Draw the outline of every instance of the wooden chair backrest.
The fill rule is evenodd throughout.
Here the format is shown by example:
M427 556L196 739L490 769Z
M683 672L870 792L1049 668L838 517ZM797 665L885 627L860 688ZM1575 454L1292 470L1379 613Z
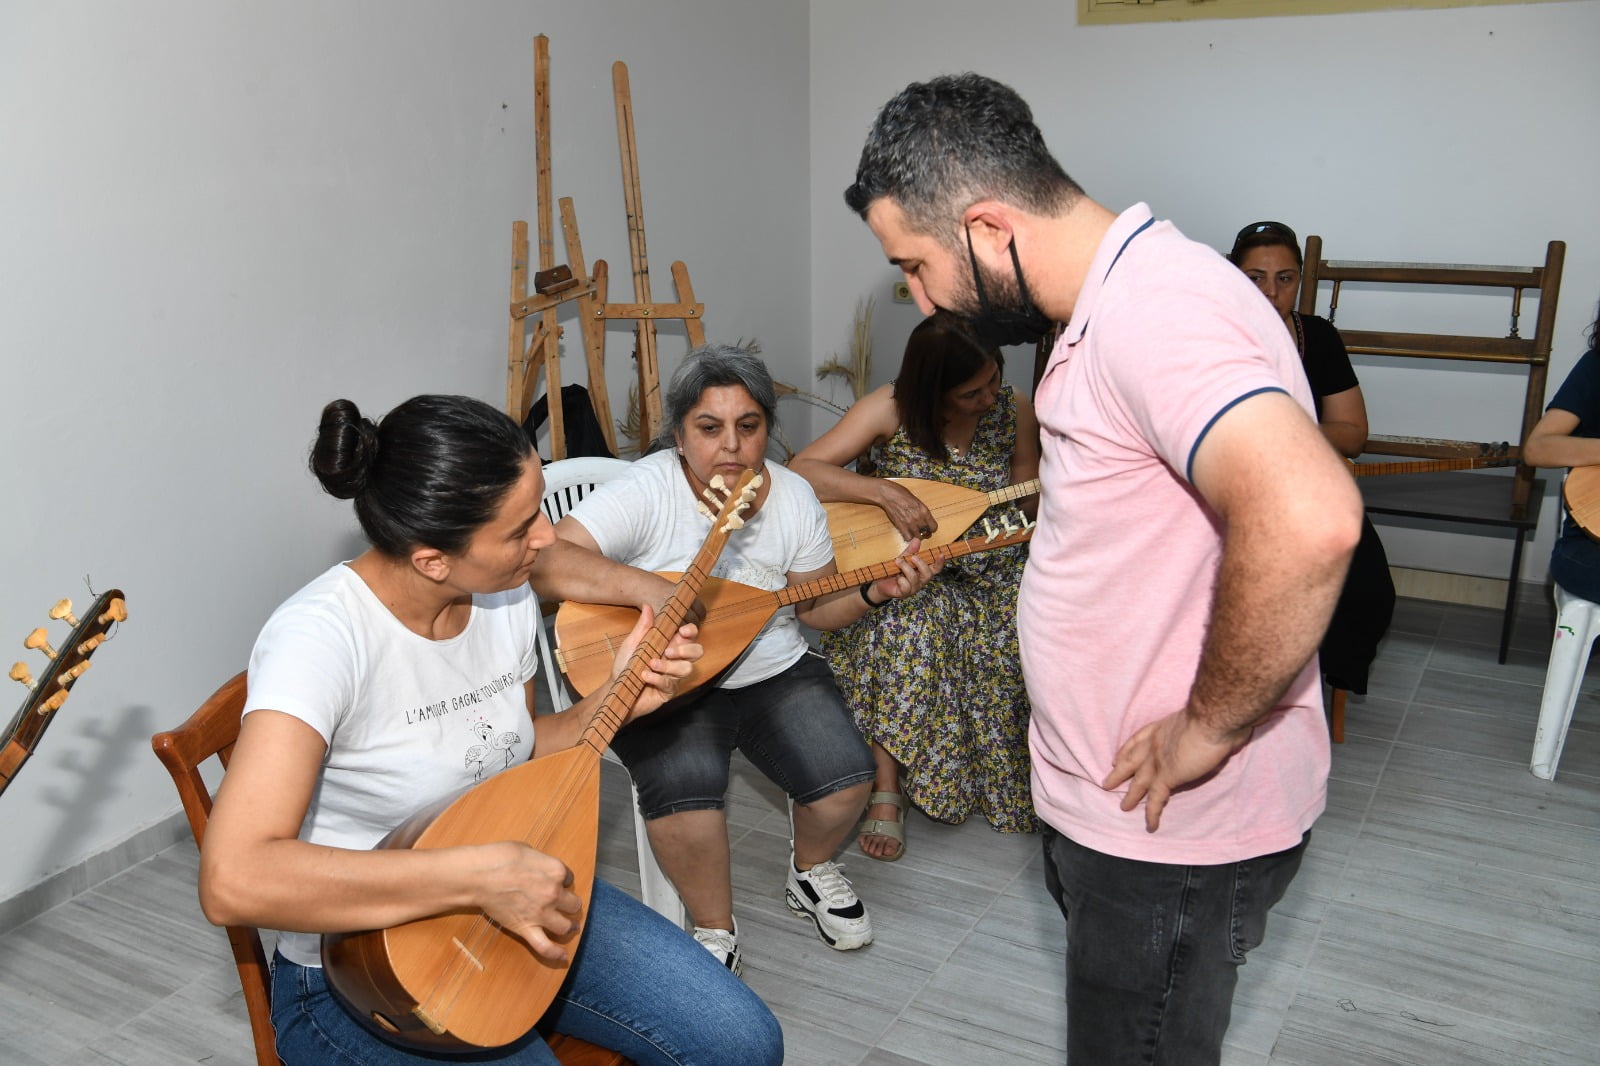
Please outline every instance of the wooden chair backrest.
M237 740L247 691L246 672L240 672L222 685L180 727L153 735L152 747L173 778L197 845L202 845L212 805L212 795L199 770L213 756L226 769ZM269 967L260 934L254 927L228 926L226 932L236 965L249 1016L258 1066L281 1066L275 1047L275 1034L271 1023ZM567 1066L627 1066L627 1060L617 1053L561 1034L548 1041L559 1062Z
M582 499L585 494L596 487L625 473L632 464L626 460L604 457L577 457L547 463L544 468L545 486L541 505L552 523L557 522Z
M152 747L173 778L197 846L202 845L212 805L212 795L199 770L213 756L226 768L238 736L246 691L246 673L240 672L221 686L183 724L172 730L158 733L152 738ZM254 927L228 926L226 931L237 969L251 1025L258 1066L279 1066L270 1014L270 990L268 965L261 937Z

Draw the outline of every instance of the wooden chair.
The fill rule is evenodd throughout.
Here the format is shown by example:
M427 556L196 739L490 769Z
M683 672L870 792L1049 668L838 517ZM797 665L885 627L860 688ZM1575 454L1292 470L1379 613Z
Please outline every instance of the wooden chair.
M202 844L212 805L212 795L198 768L215 756L225 770L238 736L246 694L246 675L243 671L227 681L178 728L153 735L152 748L173 778L197 846ZM228 926L226 931L239 976L250 1021L258 1066L280 1066L270 1015L270 974L260 934L254 927ZM627 1066L628 1061L616 1052L559 1034L549 1042L559 1061L567 1066Z

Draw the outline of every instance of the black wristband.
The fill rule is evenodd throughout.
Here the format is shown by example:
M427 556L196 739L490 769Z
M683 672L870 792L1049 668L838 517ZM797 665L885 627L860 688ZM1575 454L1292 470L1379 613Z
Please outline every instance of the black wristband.
M888 602L887 600L882 603L874 602L870 597L868 591L871 585L870 581L859 586L860 595L869 608L875 609L880 608Z

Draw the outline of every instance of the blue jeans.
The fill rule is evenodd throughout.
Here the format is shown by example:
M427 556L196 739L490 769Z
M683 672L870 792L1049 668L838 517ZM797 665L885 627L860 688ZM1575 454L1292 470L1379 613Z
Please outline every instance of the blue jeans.
M1575 526L1572 530L1565 530L1553 547L1549 568L1552 580L1574 596L1600 603L1600 546Z
M611 745L628 770L638 791L640 809L646 820L684 811L722 809L728 784L731 753L736 748L801 806L874 777L872 753L858 730L825 661L810 652L772 678L738 689L713 688L686 706L652 714L621 729Z
M485 1062L524 1066L554 1066L557 1061L538 1031L564 1033L620 1052L640 1066L745 1066L783 1062L782 1035L778 1023L762 1001L700 945L661 916L597 878L589 907L587 923L566 981L535 1033L508 1047L463 1055L433 1054L405 1050L378 1037L333 998L321 969L302 967L278 956L273 967L272 1014L279 1056L287 1066L392 1066L445 1062Z
M1171 865L1117 858L1083 847L1046 825L1042 831L1047 886L1067 918L1067 1063L1082 1066L1203 1066L1219 1062L1240 965L1263 939L1268 911L1282 896L1298 870L1310 833L1289 850L1216 867Z

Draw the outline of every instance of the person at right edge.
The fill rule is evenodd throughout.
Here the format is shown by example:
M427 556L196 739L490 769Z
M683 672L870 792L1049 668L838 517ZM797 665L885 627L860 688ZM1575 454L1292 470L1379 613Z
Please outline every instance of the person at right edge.
M1600 465L1600 383L1600 308L1588 333L1589 349L1581 356L1524 442L1523 459L1531 466L1551 468ZM1571 513L1565 511L1561 530L1552 551L1549 570L1553 581L1573 596L1600 603L1600 543L1580 526Z
M1317 429L1310 392L1291 339L1271 307L1235 267L1138 204L1117 215L1091 200L1050 155L1026 103L1009 87L969 73L911 85L884 106L873 124L845 203L864 218L926 314L938 306L967 317L992 344L1029 343L1065 322L1034 398L1042 433L1042 502L1018 605L1022 663L1033 712L1030 734L1035 805L1043 822L1046 882L1067 920L1067 1061L1077 1066L1217 1064L1240 967L1299 867L1311 826L1325 805L1330 746L1314 657L1360 534L1361 499L1342 461Z

